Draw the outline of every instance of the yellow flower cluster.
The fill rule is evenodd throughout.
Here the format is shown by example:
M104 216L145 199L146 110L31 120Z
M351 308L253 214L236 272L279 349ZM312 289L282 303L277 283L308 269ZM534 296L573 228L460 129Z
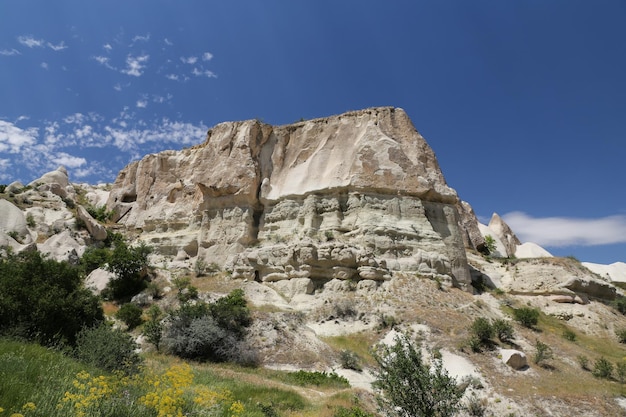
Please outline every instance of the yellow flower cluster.
M115 376L111 377L101 376L92 377L87 371L81 371L76 375L76 379L72 382L77 393L66 391L59 407L62 408L64 404L72 404L73 411L77 417L85 417L90 409L98 406L101 401L112 396L115 392L120 378Z
M79 372L73 382L73 390L66 392L58 406L59 410L68 407L68 414L77 417L86 417L95 413L101 406L105 406L107 400L114 400L124 392L126 396L131 392L140 392L144 393L137 403L156 413L156 417L185 417L184 412L193 410L197 407L205 410L212 409L228 410L231 417L241 416L245 408L242 403L233 399L232 394L228 391L216 392L205 386L193 386L193 370L188 364L174 365L163 373L148 373L144 372L131 378L118 375L93 377L88 373L84 371ZM31 403L27 403L24 408L30 407ZM10 417L24 417L16 415Z
M32 402L26 402L22 407L22 411L26 412L27 414L29 411L33 411L36 410L36 405ZM9 416L12 417L24 417L24 414L20 413L13 413ZM5 411L4 408L0 407L0 413L2 413Z

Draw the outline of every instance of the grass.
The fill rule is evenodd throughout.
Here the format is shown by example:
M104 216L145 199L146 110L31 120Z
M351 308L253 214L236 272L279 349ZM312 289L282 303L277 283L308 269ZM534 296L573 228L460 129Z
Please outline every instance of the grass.
M179 400L183 411L194 415L202 409L190 401L192 395L199 396L209 390L213 393L228 393L228 404L235 400L240 402L244 410L240 415L246 417L288 416L309 416L332 417L338 407L348 408L354 406L357 392L349 388L345 380L333 374L318 372L288 372L265 369L246 368L230 364L208 364L191 363L192 368L186 368L185 362L173 357L154 353L146 355L147 370L131 383L122 381L117 377L86 366L56 351L32 344L0 339L0 406L7 415L20 412L26 417L62 417L80 415L73 406L77 401L87 405L85 417L105 415L148 417L154 417L159 404L151 406L143 403L141 397L153 393L153 398L171 397ZM89 393L89 388L94 387L103 392L109 387L122 386L127 399L118 394L104 394L99 398ZM174 381L188 381L180 387L186 394L175 397L167 384L167 375L174 373ZM65 392L70 392L76 399L63 403ZM185 369L189 369L193 378L192 382L185 380ZM156 379L162 380L159 388L149 384ZM34 410L22 409L28 403L34 403ZM76 383L87 384L83 391L78 389ZM66 408L58 409L59 403Z
M346 350L354 353L360 357L364 365L374 366L375 362L370 353L370 349L379 339L378 335L372 332L363 332L354 334L321 338L323 341L337 351L341 351Z

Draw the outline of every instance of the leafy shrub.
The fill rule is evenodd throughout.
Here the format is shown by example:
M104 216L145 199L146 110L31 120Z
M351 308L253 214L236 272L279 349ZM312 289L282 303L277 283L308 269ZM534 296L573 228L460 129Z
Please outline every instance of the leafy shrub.
M349 369L361 372L363 368L360 363L360 357L355 353L349 350L342 350L340 353L340 358L341 364L344 369Z
M613 301L613 305L621 314L626 315L626 297L619 297Z
M475 353L481 352L483 347L483 343L481 339L475 336L473 336L468 340L468 344L472 352L477 352Z
M15 336L48 345L67 343L71 345L75 342L77 333L85 326L93 326L103 320L103 312L98 298L82 286L82 282L80 270L66 262L59 262L43 257L38 251L29 251L16 254L8 253L6 257L0 260L0 334Z
M563 338L569 341L574 342L576 339L576 333L573 331L569 329L564 329L562 334Z
M110 372L117 371L121 371L129 374L137 371L141 362L141 357L134 351L138 348L131 336L120 330L112 327L106 324L102 324L96 327L85 328L78 334L75 351L76 358L88 365L97 367Z
M582 370L590 370L589 367L589 360L587 356L583 355L579 355L578 357L577 355L577 360Z
M620 343L626 343L626 328L615 331L617 332L616 333L616 334Z
M352 406L351 408L340 407L335 410L333 417L375 417L375 415L367 412L356 406Z
M541 366L545 365L545 361L551 359L553 355L552 349L546 344L538 340L537 339L535 346L536 351L533 357L534 363Z
M372 354L378 366L376 373L376 380L373 385L382 395L377 396L380 407L390 415L413 416L452 416L461 408L460 402L463 392L457 387L455 378L448 375L439 359L431 365L423 361L421 350L413 345L406 335L396 338L394 345L390 346L383 345L378 347Z
M247 328L251 323L251 316L242 290L238 289L210 304L201 302L193 303L185 303L168 317L168 323L164 332L163 343L167 350L183 358L218 361L233 361L253 366L258 360L255 355L255 351L244 343L244 338Z
M133 296L145 288L145 283L142 274L148 266L148 255L152 252L151 248L143 243L136 247L130 247L123 241L115 242L115 247L111 254L107 267L109 271L114 273L116 277L110 281L107 287L106 295L114 299L120 299Z
M486 235L484 238L485 244L484 246L487 251L487 254L494 254L497 248L495 239L490 235Z
M626 362L622 361L620 361L616 362L615 367L617 379L622 385L626 382Z
M537 325L540 313L538 309L534 308L522 307L513 310L514 319L524 326L528 328L532 328Z
M161 311L157 305L153 305L148 309L147 313L148 317L148 321L143 325L142 333L148 342L154 345L158 352L160 350L160 346L163 335L163 325L161 319Z
M0 184L0 193L4 193L6 191L7 185L8 184Z
M295 384L303 386L311 385L333 387L349 387L350 385L348 380L334 372L330 372L308 371L301 370L288 373L288 379Z
M81 258L80 263L84 271L85 275L87 275L96 269L105 266L109 261L111 254L111 250L107 248L100 248L93 246L86 249Z
M123 321L127 326L130 331L143 323L142 315L143 313L142 309L134 303L127 303L122 305L116 314L116 318Z
M513 327L509 321L502 319L495 319L492 323L493 330L495 334L501 342L507 342L511 341L514 337L514 331Z
M595 361L594 366L592 373L595 377L605 379L610 379L612 375L613 371L613 364L609 361L603 357L601 357Z
M88 213L96 220L102 223L105 223L112 217L113 213L112 211L107 211L105 205L100 206L96 207L91 205L84 207Z
M26 222L28 226L28 227L32 228L36 227L36 223L33 215L31 214L33 213L28 213L26 216Z
M487 401L478 397L476 393L472 393L467 399L467 403L465 408L469 416L476 417L483 417L487 410Z
M473 322L470 328L471 333L477 338L484 344L490 341L494 334L494 329L489 320L483 317L477 317Z

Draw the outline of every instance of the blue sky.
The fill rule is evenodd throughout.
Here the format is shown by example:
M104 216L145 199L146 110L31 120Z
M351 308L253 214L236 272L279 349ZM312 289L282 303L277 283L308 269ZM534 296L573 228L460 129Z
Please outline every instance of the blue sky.
M206 0L60 1L7 0L0 3L0 183L31 180L63 163L74 182L110 182L128 161L165 149L177 149L202 142L207 128L222 121L259 118L274 125L374 106L402 106L436 153L447 181L486 223L494 211L504 217L523 241L537 242L556 255L572 255L584 261L607 263L626 260L626 194L624 190L626 151L626 2L618 0L404 1L210 1Z

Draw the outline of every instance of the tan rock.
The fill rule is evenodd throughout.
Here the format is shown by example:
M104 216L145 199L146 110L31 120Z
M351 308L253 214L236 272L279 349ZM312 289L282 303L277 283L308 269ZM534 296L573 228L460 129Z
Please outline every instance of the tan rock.
M83 221L89 233L95 241L104 241L108 236L106 228L102 225L90 215L85 208L79 205L77 208L77 218Z
M503 362L515 370L519 370L523 369L528 366L527 358L525 354L519 350L511 349L501 349L500 352Z

